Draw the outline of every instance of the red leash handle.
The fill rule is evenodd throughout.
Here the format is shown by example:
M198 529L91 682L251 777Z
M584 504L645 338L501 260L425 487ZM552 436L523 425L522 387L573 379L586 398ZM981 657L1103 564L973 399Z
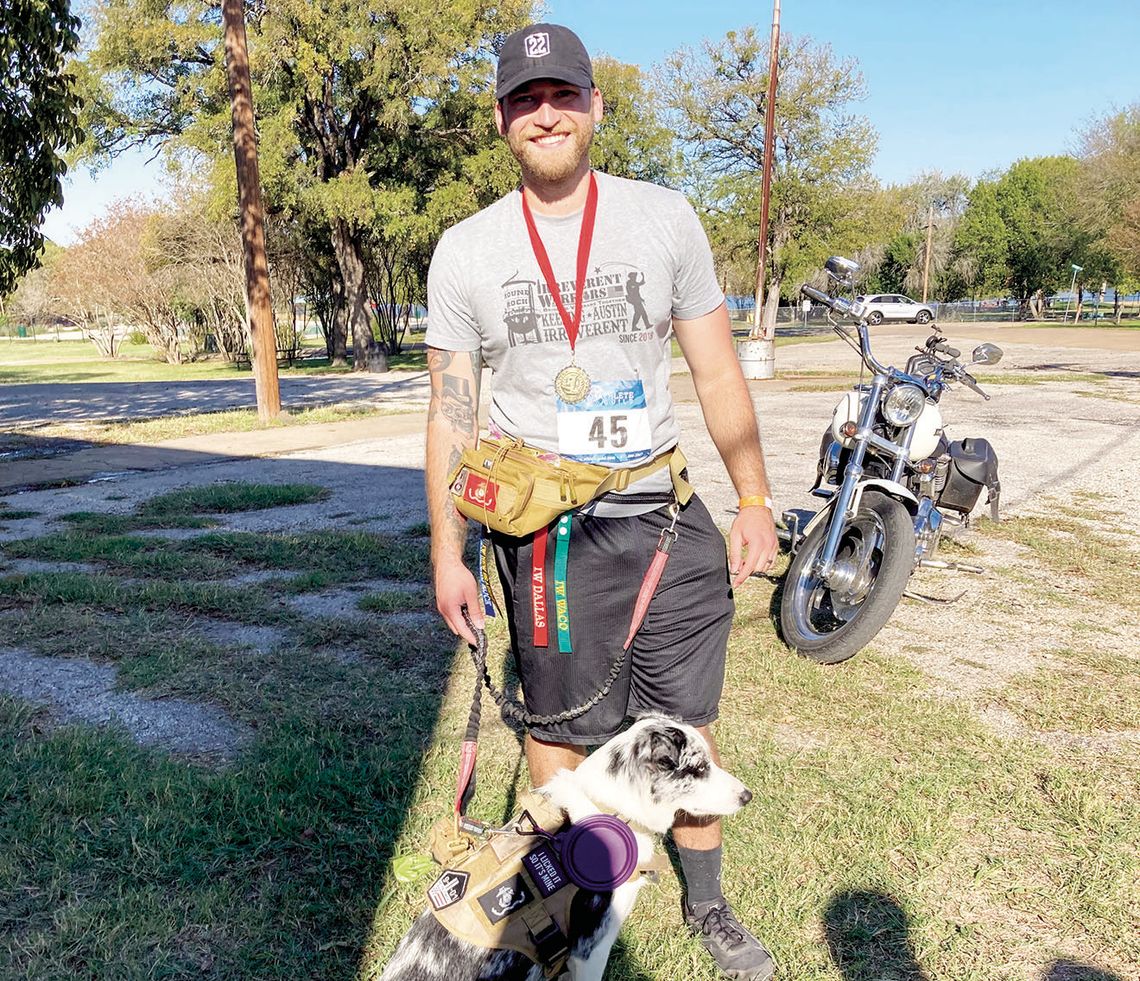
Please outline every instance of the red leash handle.
M623 646L623 650L628 650L643 621L661 578L671 549L678 537L672 525L662 531L653 559L644 577L635 605L627 638ZM674 525L676 520L674 513Z
M473 791L472 780L476 765L477 751L477 741L464 740L461 747L460 760L457 776L454 811L457 816L462 816L465 811L467 801L470 797L469 790Z

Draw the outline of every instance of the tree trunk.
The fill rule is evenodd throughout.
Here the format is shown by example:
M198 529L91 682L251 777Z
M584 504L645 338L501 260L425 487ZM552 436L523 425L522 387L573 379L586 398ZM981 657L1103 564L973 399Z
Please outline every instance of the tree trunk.
M364 277L364 266L361 247L358 236L354 234L345 219L335 219L332 223L332 242L344 285L345 303L348 324L351 329L354 353L354 371L369 370L369 353L373 336L366 304L367 298Z
M767 287L761 322L762 335L764 339L774 339L781 289L781 280L773 279Z
M343 285L338 276L333 276L331 284L330 301L327 308L327 315L322 322L325 334L326 350L332 366L339 367L347 366L346 348L347 344L347 323L345 315L345 303Z
M1043 291L1038 289L1029 296L1028 307L1028 317L1032 320L1040 320L1044 318L1043 303Z
M1114 288L1114 305L1113 312L1114 324L1119 326L1122 316L1122 307L1120 294L1121 288L1117 284Z
M1076 285L1076 308L1075 312L1074 323L1079 323L1082 311L1084 286L1083 281L1078 281Z

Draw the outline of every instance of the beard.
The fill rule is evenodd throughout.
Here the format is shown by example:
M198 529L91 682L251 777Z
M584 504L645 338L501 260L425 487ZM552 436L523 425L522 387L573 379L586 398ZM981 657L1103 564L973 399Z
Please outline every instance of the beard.
M556 150L542 148L531 143L529 138L520 133L508 133L507 141L512 153L518 161L525 181L529 183L556 185L574 176L578 171L584 157L588 158L589 149L594 133L594 120L587 114L583 123L568 132L566 142Z

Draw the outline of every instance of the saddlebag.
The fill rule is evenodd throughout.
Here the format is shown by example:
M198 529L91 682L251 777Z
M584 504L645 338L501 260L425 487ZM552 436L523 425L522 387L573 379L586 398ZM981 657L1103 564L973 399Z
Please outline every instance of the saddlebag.
M987 503L990 507L992 520L997 521L1000 492L997 455L989 442L981 438L969 438L950 443L948 449L949 460L945 483L939 495L937 503L939 508L951 510L967 515L972 511L984 487L988 489Z

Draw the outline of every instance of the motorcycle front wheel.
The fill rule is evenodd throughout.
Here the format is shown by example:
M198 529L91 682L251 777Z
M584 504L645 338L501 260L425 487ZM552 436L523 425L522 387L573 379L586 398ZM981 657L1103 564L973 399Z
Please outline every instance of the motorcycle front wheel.
M913 568L916 542L911 516L902 503L882 493L869 490L863 494L856 515L843 526L831 581L827 583L812 571L825 542L830 521L821 523L808 535L789 566L780 607L780 628L785 642L801 654L821 664L834 664L848 659L869 643L891 616L906 587Z

